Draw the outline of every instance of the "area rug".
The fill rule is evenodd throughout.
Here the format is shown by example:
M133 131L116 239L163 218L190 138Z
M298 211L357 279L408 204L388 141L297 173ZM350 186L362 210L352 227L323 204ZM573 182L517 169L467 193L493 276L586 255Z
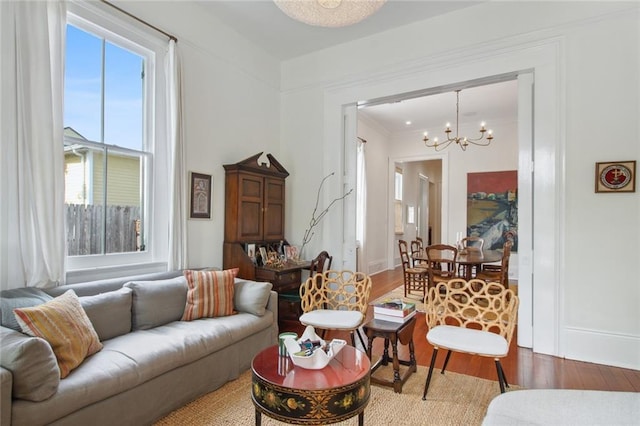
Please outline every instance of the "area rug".
M389 292L378 298L370 303L373 304L378 303L384 300L391 299L401 299L405 302L416 303L416 310L419 312L425 312L424 300L421 294L417 293L410 293L405 298L404 293L404 285L402 285ZM518 285L510 282L509 288L514 291L517 296L518 293Z
M405 298L404 293L404 285L402 285L374 300L371 304L375 304L385 300L392 299L400 299L406 302L415 303L417 312L425 312L423 296L418 293L409 293Z
M435 368L426 402L421 399L428 368L419 366L417 372L411 375L403 387L402 394L394 393L392 389L372 384L370 400L364 415L365 424L374 425L414 426L419 425L480 425L490 401L500 393L498 382L478 378L447 371L443 376ZM255 421L255 411L251 399L251 372L247 371L237 379L171 413L156 423L155 426L184 426L253 425ZM262 426L277 426L286 424L262 415ZM337 425L357 425L357 417L354 417ZM506 391L520 389L514 385ZM376 374L383 372L379 369Z

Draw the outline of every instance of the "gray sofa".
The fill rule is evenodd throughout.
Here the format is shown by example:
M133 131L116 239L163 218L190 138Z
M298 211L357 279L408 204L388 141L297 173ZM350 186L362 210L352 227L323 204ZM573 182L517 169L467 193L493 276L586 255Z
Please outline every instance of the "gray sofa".
M535 389L506 392L498 396L491 401L484 419L481 425L488 426L537 425L541 426L554 425L600 425L604 426L623 425L637 425L640 420L640 393L634 392L599 391L589 390Z
M61 286L44 292L34 289L7 290L1 293L2 323L0 330L0 425L138 425L150 424L175 409L221 386L249 368L254 354L277 342L277 295L268 283L234 279L234 307L237 313L231 316L184 321L180 321L186 298L187 285L180 271ZM47 341L18 332L11 308L39 304L68 290L74 290L103 344L103 349L87 358L64 379L60 379L55 357Z

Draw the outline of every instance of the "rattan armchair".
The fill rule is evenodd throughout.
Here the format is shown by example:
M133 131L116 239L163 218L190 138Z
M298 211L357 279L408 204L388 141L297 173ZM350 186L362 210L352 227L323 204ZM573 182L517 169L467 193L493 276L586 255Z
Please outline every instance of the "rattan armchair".
M302 325L311 326L322 331L331 330L349 331L351 338L351 342L355 347L355 339L354 332L358 332L361 343L366 348L363 337L358 330L365 320L371 288L371 278L367 275L360 272L328 270L322 274L311 277L300 287L301 306L304 313L300 318Z
M426 320L429 330L426 336L427 340L434 348L424 389L423 400L425 400L431 379L434 366L439 348L448 350L441 372L443 375L452 351L493 358L495 362L501 393L509 386L499 359L507 356L516 324L519 300L513 291L497 283L474 279L467 281L463 279L453 279L449 281L437 284L435 288L430 288L425 300Z

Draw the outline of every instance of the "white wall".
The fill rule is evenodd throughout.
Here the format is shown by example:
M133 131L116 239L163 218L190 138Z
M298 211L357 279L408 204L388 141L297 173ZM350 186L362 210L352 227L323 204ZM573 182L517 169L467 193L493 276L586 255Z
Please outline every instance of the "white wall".
M133 14L176 36L182 59L184 94L184 133L186 149L186 167L188 171L211 174L213 178L211 220L193 219L188 221L188 251L189 267L222 266L222 251L224 235L224 164L235 163L260 152L271 153L280 161L280 116L279 63L237 35L235 31L206 12L196 2L135 2L123 1L118 5ZM289 165L288 161L281 161L286 169ZM300 174L288 169L289 173Z
M456 243L456 232L465 232L467 223L467 173L493 171L516 170L518 165L517 122L501 122L499 126L493 125L496 136L493 142L487 147L470 146L467 151L463 151L456 146L451 146L443 153L449 165L448 176L442 176L448 183L448 191L442 195L448 199L448 225L443 231L442 242L447 244ZM406 161L413 158L422 159L436 153L432 148L426 148L422 141L422 135L418 133L397 135L392 141L391 158ZM461 127L461 134L472 135L478 130L472 127ZM417 182L412 182L415 188L411 188L412 193L417 193Z
M260 151L272 152L291 173L287 181L286 235L294 243L299 243L309 219L320 178L334 171L338 176L330 181L324 198L329 200L342 194L343 149L339 138L342 114L337 105L419 89L458 82L472 74L475 79L515 64L526 63L521 52L526 51L536 65L536 81L543 77L545 88L536 87L538 115L544 114L543 127L536 128L536 170L538 186L557 194L551 199L536 200L538 208L546 208L545 226L555 231L536 237L536 275L543 280L534 282L534 320L536 327L534 350L582 360L640 369L640 287L634 265L640 264L640 197L635 194L595 194L593 190L595 161L639 159L640 22L638 3L584 2L489 2L424 22L416 23L279 64L191 2L118 2L121 7L178 36L183 56L185 75L185 129L188 170L214 174L212 221L189 221L189 266L220 265L222 260L224 185L223 164L236 162ZM339 255L342 249L342 212L335 210L326 218L312 244ZM549 49L556 53L547 63ZM449 31L453 21L459 31Z
M477 63L477 70L505 70L514 57L520 62L524 45L532 58L548 46L557 53L539 57L536 80L545 79L545 87L536 86L538 123L535 144L537 189L556 195L536 200L537 216L550 231L536 235L534 298L534 350L576 359L640 369L640 289L635 266L640 259L640 198L635 194L595 194L593 189L595 161L636 159L640 158L639 106L639 11L637 3L573 2L491 2L282 63L282 152L295 150L302 139L313 146L325 146L321 161L309 162L307 156L291 154L289 163L305 163L305 175L320 175L343 158L335 127L341 115L332 105L385 96L420 88L417 81L429 81L432 87L458 81ZM309 204L309 194L297 187L287 195L298 205ZM291 235L299 235L300 213L294 205L289 217ZM341 246L326 238L323 244L339 251ZM451 223L461 223L463 216L452 213ZM457 33L449 31L451 22L456 22ZM339 241L340 227L331 230ZM335 217L323 224L331 229ZM341 185L337 183L331 190L338 194ZM443 63L451 72L439 72ZM490 55L493 59L489 65L484 59ZM454 224L448 230L455 235Z

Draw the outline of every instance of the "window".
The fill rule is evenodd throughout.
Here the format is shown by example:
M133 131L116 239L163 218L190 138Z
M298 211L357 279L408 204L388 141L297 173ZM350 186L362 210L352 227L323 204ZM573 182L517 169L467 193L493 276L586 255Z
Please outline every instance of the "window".
M166 161L166 136L156 125L156 115L165 111L162 104L164 96L154 91L165 85L155 83L165 75L156 65L156 57L163 52L167 42L145 33L99 4L71 3L69 7L66 42L64 103L65 207L68 270L96 267L120 267L124 265L166 261L166 250L159 249L167 237L152 231L167 220L165 216L152 212L168 210L168 196L159 194L158 187L167 187L168 177L166 167L153 167L160 162Z
M403 219L402 198L403 200L403 171L399 168L395 168L394 191L394 209L395 225L394 229L396 234L401 234L404 232Z
M68 24L66 42L64 123L65 127L65 198L67 233L67 255L72 256L145 251L145 221L143 217L146 197L145 176L152 160L152 156L144 136L145 57L110 42L104 37Z

